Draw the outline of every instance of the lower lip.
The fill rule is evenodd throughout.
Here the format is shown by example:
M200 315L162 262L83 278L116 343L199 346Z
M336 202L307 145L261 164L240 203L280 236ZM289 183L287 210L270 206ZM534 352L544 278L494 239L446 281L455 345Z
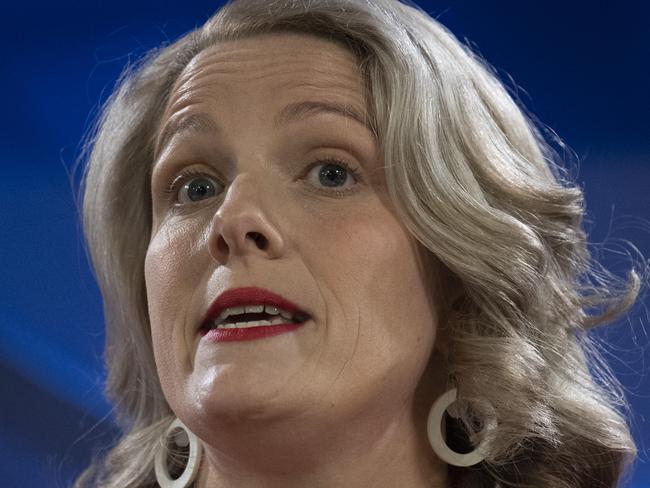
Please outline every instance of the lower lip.
M300 323L292 323L280 324L269 326L260 326L245 328L231 328L211 329L204 334L203 338L209 341L216 342L245 341L259 339L293 331L305 324L306 322Z

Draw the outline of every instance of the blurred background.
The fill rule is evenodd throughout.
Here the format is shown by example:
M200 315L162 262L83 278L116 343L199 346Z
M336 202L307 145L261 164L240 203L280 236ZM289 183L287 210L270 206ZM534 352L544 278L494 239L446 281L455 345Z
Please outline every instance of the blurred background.
M97 451L117 434L101 391L105 375L102 364L103 324L102 301L86 258L77 208L72 197L80 176L71 172L81 149L81 141L124 66L164 42L170 42L203 23L223 2L190 0L184 2L116 0L109 2L4 2L1 8L0 115L0 267L0 487L67 487ZM627 255L636 252L623 242L629 240L650 259L650 91L650 2L623 0L617 2L569 1L522 2L487 0L417 2L496 67L500 75L530 111L562 138L579 162L572 173L586 192L588 222L593 250L612 271L622 275L629 267ZM645 298L622 320L596 334L610 344L606 358L625 388L635 414L631 424L641 452L628 487L650 487L650 384L648 338L650 300Z

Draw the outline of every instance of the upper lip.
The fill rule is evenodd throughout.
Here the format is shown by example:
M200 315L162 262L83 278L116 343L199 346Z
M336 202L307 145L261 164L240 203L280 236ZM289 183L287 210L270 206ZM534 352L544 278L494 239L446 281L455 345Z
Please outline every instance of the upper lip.
M213 321L218 318L222 311L228 308L232 307L248 305L270 305L287 311L295 315L305 315L308 319L311 315L287 299L267 289L256 287L230 288L220 294L215 301L211 304L201 325L202 327L206 327Z

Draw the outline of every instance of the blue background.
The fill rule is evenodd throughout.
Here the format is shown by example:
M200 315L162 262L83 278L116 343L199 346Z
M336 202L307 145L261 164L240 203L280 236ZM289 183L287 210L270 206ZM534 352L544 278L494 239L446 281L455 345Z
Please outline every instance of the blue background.
M65 487L88 462L93 451L111 440L116 433L108 415L110 408L101 397L103 325L101 298L87 262L74 202L71 170L80 151L81 140L124 65L150 49L203 23L221 3L190 0L181 3L116 0L97 4L64 2L4 4L1 8L0 51L0 90L2 113L0 117L0 267L0 486L5 487ZM647 186L650 179L650 9L648 2L544 1L540 2L448 1L418 2L461 38L468 38L499 72L502 78L515 80L523 103L544 123L552 127L576 153L581 163L576 177L586 193L591 242L598 243L609 237L602 261L620 274L627 268L622 239L630 239L646 257L650 255L650 199ZM644 300L625 319L597 334L612 344L607 357L626 390L634 411L633 430L642 452L629 487L650 487L649 447L650 382L647 365L649 299Z

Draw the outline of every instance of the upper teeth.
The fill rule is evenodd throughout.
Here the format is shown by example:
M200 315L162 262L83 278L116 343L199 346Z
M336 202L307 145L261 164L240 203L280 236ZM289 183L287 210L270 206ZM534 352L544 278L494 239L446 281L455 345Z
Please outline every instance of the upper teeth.
M246 305L248 306L232 307L228 308L222 311L220 315L216 318L215 323L219 324L223 323L228 316L234 315L238 315L246 313L260 313L265 312L270 315L280 315L284 318L290 320L294 320L293 314L289 312L270 305Z

